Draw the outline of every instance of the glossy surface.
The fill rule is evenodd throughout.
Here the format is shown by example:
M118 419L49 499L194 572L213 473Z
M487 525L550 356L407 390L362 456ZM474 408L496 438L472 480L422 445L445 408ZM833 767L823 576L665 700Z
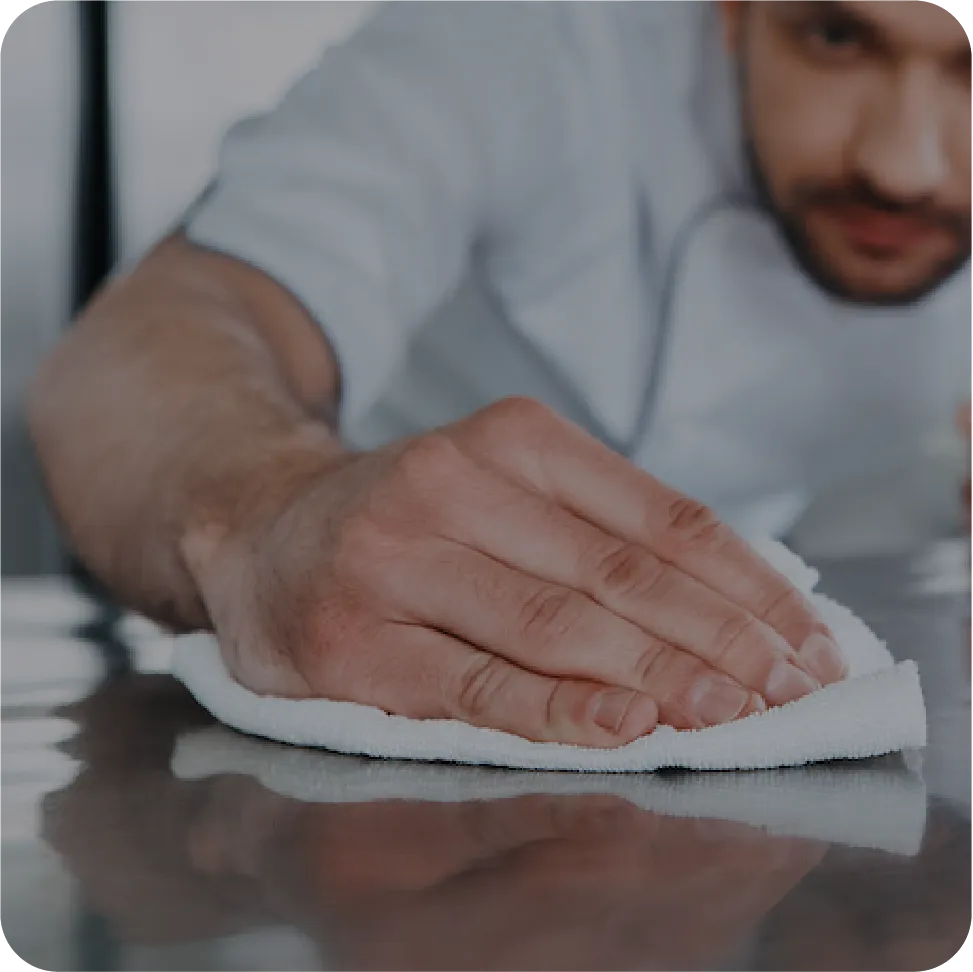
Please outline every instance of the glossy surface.
M7 940L27 962L49 969L503 968L924 969L939 965L957 951L970 927L970 655L968 546L945 542L907 559L847 560L824 564L821 589L847 602L887 640L895 656L918 658L929 712L929 746L920 759L895 757L765 773L659 774L636 777L539 773L376 762L307 751L249 739L217 726L165 672L170 645L149 624L129 618L121 624L133 671L120 644L106 643L94 607L55 583L5 583L3 590L2 924ZM71 633L86 624L87 642Z

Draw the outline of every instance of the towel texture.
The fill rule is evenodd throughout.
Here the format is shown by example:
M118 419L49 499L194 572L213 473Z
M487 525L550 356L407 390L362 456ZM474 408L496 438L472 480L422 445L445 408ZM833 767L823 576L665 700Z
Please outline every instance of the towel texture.
M224 723L248 733L298 745L322 747L337 752L399 759L434 760L523 768L615 772L647 771L672 767L704 770L773 768L838 758L868 757L925 746L926 717L916 664L907 660L896 665L882 642L849 610L813 590L819 575L783 546L770 540L751 541L761 554L813 600L846 655L850 677L799 700L729 724L693 731L677 731L665 726L618 749L599 749L530 741L508 733L476 727L452 720L413 720L354 703L318 699L296 700L257 696L233 680L224 667L216 641L209 635L189 635L177 640L173 670L203 706Z

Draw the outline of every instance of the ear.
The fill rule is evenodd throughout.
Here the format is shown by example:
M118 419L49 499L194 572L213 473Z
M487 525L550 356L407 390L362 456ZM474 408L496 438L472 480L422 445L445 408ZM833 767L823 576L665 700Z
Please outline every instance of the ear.
M718 5L723 26L724 46L728 53L735 53L738 47L744 11L745 0L719 0Z

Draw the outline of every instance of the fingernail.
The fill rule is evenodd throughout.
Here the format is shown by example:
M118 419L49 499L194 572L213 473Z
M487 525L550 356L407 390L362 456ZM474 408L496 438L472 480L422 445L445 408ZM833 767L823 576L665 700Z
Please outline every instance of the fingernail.
M812 678L785 659L779 659L773 666L767 681L766 690L764 694L768 702L772 705L780 705L802 697L821 687Z
M655 729L659 721L659 713L658 706L652 698L643 694L636 693L635 698L628 709L618 731L624 735L631 735L633 738L644 735Z
M757 693L751 693L747 705L741 714L748 715L766 711L767 707L766 703L762 697Z
M697 681L692 690L690 698L691 711L703 724L714 725L730 721L740 714L750 700L750 693L741 687L723 679L711 677L703 677Z
M617 733L636 694L630 690L602 690L595 705L594 720L597 725L610 732Z
M841 651L833 640L822 634L814 632L805 640L798 652L799 661L823 684L828 684L842 679L847 672L847 665Z

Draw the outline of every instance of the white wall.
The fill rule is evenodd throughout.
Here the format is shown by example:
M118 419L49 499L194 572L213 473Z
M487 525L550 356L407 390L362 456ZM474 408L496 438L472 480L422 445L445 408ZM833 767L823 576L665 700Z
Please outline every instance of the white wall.
M115 110L121 210L121 246L126 258L141 252L170 225L204 187L213 171L221 135L234 120L273 105L291 83L315 63L327 45L341 38L364 18L373 4L365 2L296 2L285 0L175 3L151 0L118 4L113 36L116 89Z
M121 257L130 261L167 230L210 179L223 132L235 119L273 105L289 84L314 63L326 46L345 35L369 13L372 2L296 2L289 0L172 2L123 0L110 5L114 135ZM0 58L2 101L2 273L3 573L36 573L56 567L54 531L45 512L24 429L21 404L24 388L43 351L65 325L69 309L76 106L75 3L56 2L32 7L17 20L5 37Z
M75 77L73 4L47 3L29 9L8 29L0 51L0 271L2 278L0 325L2 332L2 511L3 527L2 562L4 572L35 572L52 563L54 554L53 532L39 496L37 478L32 466L20 405L25 386L43 350L58 332L68 311L70 290L69 249L74 141L74 103Z

